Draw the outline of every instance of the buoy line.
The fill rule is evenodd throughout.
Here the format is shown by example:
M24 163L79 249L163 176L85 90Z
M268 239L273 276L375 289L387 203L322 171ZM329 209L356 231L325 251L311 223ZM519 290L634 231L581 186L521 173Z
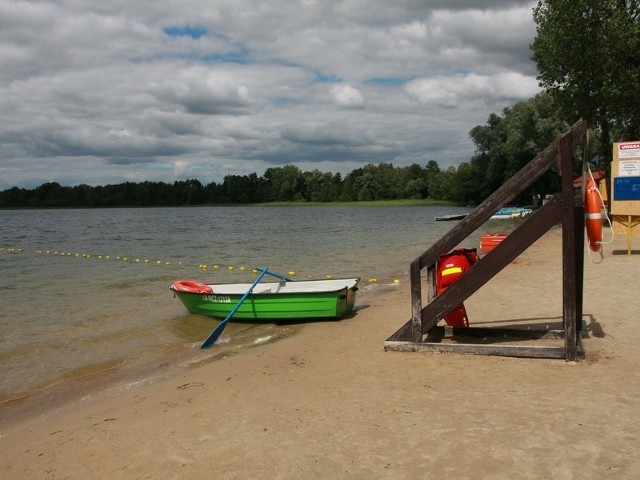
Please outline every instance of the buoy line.
M39 249L31 250L20 247L0 247L0 254L25 254L32 253L37 255L41 255L57 257L80 258L87 260L93 259L103 261L111 261L120 262L126 264L138 264L148 266L152 265L168 267L187 268L191 267L195 268L201 272L206 272L210 270L219 271L226 271L230 273L245 272L250 271L254 275L259 273L258 269L251 268L241 265L238 266L229 264L219 263L201 263L192 265L186 264L181 260L175 261L145 258L131 256L74 252L64 251L57 249ZM293 270L289 270L285 275L294 280L298 280L304 278L310 279L323 277L329 280L335 277L329 274L316 276L310 274L306 275L299 275L299 273ZM374 284L378 283L378 278L372 277L368 279L368 284ZM399 285L401 281L397 278L393 278L391 285Z

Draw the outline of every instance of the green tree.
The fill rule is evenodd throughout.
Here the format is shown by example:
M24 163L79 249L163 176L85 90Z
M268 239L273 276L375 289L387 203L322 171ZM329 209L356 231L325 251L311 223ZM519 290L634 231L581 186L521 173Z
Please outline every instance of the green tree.
M507 169L508 160L504 148L507 135L504 117L492 112L489 117L486 125L474 127L469 134L476 147L476 153L471 160L471 168L479 183L477 189L474 193L474 203L479 203L500 187L506 179L504 175Z
M339 181L336 183L336 178L331 172L322 172L316 169L311 172L306 172L303 174L304 178L304 196L307 201L318 202L328 202L337 200L337 199L340 194L340 188ZM338 179L340 178L338 173Z
M200 181L194 179L174 182L173 189L173 204L178 205L194 205L203 203L204 195L204 189Z
M412 199L420 199L428 197L427 180L427 175L424 169L419 165L415 163L409 166L399 169L399 176L400 190L399 194L401 198Z
M426 165L425 169L427 184L427 189L428 197L432 199L442 199L440 188L440 182L441 170L437 161L433 160L429 160Z
M471 178L467 179L468 196L465 201L479 203L515 174L569 127L555 103L552 94L544 92L528 100L520 102L510 109L504 109L503 116L492 114L488 117L487 125L474 127L469 134L476 145L476 153L471 160ZM522 203L531 203L533 194L537 204L546 194L559 186L557 174L553 172L548 172L515 200ZM579 167L574 173L580 173Z
M205 198L205 203L219 204L224 202L224 194L223 190L222 185L220 185L215 182L211 182L205 186L204 190Z
M514 107L507 111L505 118L505 126L506 138L504 151L508 162L505 177L505 181L516 173L563 133L569 129L570 125L564 119L551 94L544 92L528 100L517 103ZM560 187L559 177L556 172L551 171L546 173L539 179L516 200L522 203L527 203L533 200L536 205L540 205L547 193L557 192ZM577 163L574 170L574 176L581 175L582 163Z
M85 207L89 205L89 199L91 194L92 188L91 186L85 184L81 184L72 188L72 202L71 204L75 207Z
M291 201L303 199L304 181L304 176L301 170L296 165L287 165L283 167L278 167L268 168L265 172L263 176L268 186L269 195L267 201Z
M359 168L354 170L347 174L342 184L340 199L342 201L353 201L357 200L358 193L357 190L357 181L359 177L363 175L363 168Z
M382 163L377 165L373 164L367 164L363 168L354 170L345 180L345 186L349 191L350 200L365 201L384 200L401 198L400 191L400 175L398 170L389 163Z
M437 199L451 201L456 201L456 195L455 191L456 183L456 173L457 175L456 167L451 166L446 170L440 172L438 176L437 188L438 194Z
M224 203L235 203L242 204L255 202L254 196L258 190L259 180L256 174L254 173L248 175L229 175L225 176L221 187Z
M30 191L25 189L19 188L15 186L7 190L0 192L0 208L15 207L25 207L29 205Z
M569 120L584 118L600 133L600 154L605 162L611 160L611 140L632 140L640 138L640 110L637 106L637 95L640 88L640 2L636 0L545 0L539 1L534 10L534 20L537 26L537 35L531 47L533 53L532 58L538 67L540 84L554 95Z
M35 194L32 198L29 206L34 207L65 207L69 206L70 200L70 188L61 186L58 182L48 182L43 184L35 190Z

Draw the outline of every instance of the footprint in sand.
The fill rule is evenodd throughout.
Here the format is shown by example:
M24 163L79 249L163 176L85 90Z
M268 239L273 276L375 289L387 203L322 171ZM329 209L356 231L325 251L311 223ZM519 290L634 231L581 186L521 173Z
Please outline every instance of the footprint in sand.
M178 386L177 389L180 390L184 390L190 388L196 387L200 387L204 386L204 384L200 382L191 382Z

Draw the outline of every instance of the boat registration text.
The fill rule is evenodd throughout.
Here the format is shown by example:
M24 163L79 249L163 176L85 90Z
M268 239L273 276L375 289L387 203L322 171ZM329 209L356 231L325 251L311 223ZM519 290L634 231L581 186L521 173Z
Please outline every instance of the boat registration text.
M215 303L231 303L231 299L230 296L220 295L203 295L202 297L204 301Z

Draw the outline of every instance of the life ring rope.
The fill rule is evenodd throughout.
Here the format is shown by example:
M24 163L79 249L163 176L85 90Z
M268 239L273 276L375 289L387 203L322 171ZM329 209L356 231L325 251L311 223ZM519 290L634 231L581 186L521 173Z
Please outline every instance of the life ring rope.
M586 184L584 197L585 201L585 220L590 246L588 250L589 255L591 258L591 250L598 252L600 255L600 262L604 258L603 254L602 245L606 245L612 243L614 239L614 234L611 221L608 215L604 200L600 191L598 188L590 168L587 163L588 180ZM602 220L603 216L602 212L604 212L604 217L611 233L611 238L607 241L603 241L602 234ZM589 202L589 196L597 195L597 203ZM592 248L592 245L596 245L597 249ZM596 225L600 228L591 227ZM593 235L597 238L592 238Z

